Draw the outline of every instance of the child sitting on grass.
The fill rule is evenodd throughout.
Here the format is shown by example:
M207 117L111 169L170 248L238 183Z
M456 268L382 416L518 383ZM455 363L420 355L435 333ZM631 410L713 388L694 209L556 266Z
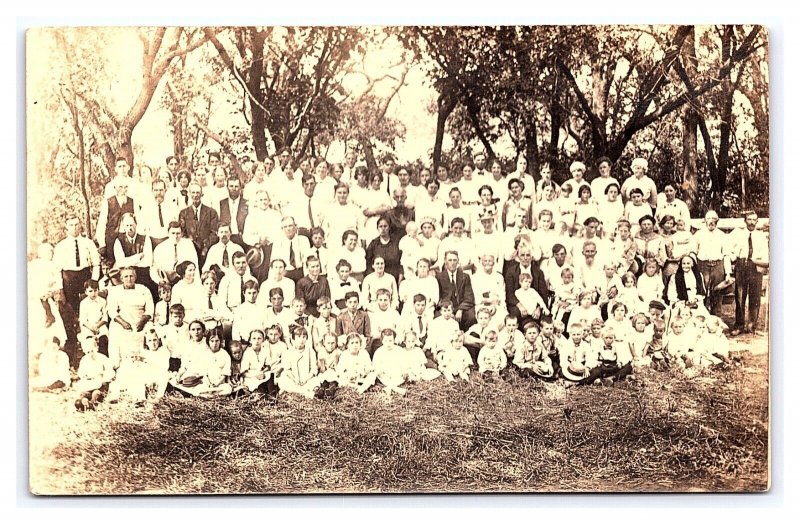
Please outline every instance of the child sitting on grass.
M459 330L459 325L454 316L454 309L452 301L448 299L444 299L440 301L440 315L432 320L429 325L426 346L434 357L438 362L438 354L450 346L451 342L451 336L453 332Z
M702 349L713 366L730 362L730 343L723 333L724 322L719 317L711 315L706 322L706 331L699 337L698 347Z
M66 353L60 349L57 339L50 339L52 340L44 345L44 351L38 356L38 372L31 380L31 386L35 389L49 389L53 390L66 388L70 386L71 382L69 359ZM90 335L84 335L84 338L95 338Z
M491 313L489 309L485 308L479 308L476 313L477 323L468 328L465 334L465 346L468 350L473 360L476 361L480 351L485 344L485 335L489 330L489 322L491 318Z
M244 380L241 368L244 349L242 341L236 340L231 340L228 345L228 350L231 357L230 381L233 394L235 394L244 388Z
M562 376L571 384L581 385L590 384L600 377L600 372L597 361L597 355L592 354L590 346L584 339L584 327L579 323L571 323L569 329L569 340L564 341L559 349L560 364Z
M405 395L406 389L401 387L406 378L404 357L406 353L395 342L395 332L391 329L384 329L381 334L381 344L375 352L373 359L373 368L376 374L377 379L385 386L384 392L388 394L395 393L401 395Z
M668 336L667 341L667 346L671 355L675 358L676 362L690 374L694 373L697 367L701 366L702 360L702 352L697 350L697 341L686 328L686 321L682 318L678 318L671 322L670 328L671 332Z
M653 323L653 334L652 338L645 347L644 354L645 361L649 363L650 367L658 371L664 371L669 368L670 362L670 356L667 350L664 338L666 327L666 323L662 320L655 320Z
M469 379L470 367L472 360L469 353L464 345L464 334L459 330L451 332L450 344L444 351L440 352L438 358L439 370L448 381L454 382L456 375L467 382Z
M572 311L578 302L579 287L574 281L574 271L569 267L564 267L561 272L562 281L554 286L555 297L553 304L553 320L564 322L566 314Z
M632 320L633 328L629 335L629 340L630 348L634 361L634 366L640 366L648 364L648 361L644 358L646 345L652 340L652 328L650 328L650 319L643 313L637 313Z
M320 341L321 350L317 354L317 364L320 381L336 382L337 378L337 373L336 369L342 352L337 346L337 337L331 333L326 333Z
M354 388L359 393L365 393L375 382L376 378L376 374L373 369L369 354L366 350L364 340L360 334L352 333L345 337L345 345L346 351L342 353L337 366L337 373L338 377L337 381L340 386L346 386Z
M497 339L497 346L504 351L507 361L512 361L517 351L522 348L524 341L524 337L518 329L518 319L513 315L507 315L504 319L503 329L498 333L496 333Z
M563 326L555 324L551 318L543 318L541 322L541 330L534 343L534 350L536 354L541 355L543 359L545 355L549 358L552 368L552 373L549 378L555 380L560 375L559 342L559 338L564 338L557 334L563 332ZM544 375L539 375L543 378L548 378Z
M569 318L570 323L580 323L586 326L590 326L595 319L602 319L600 308L594 304L594 300L595 292L586 290L580 293L578 306L572 309L572 312Z
M554 371L551 359L548 352L543 346L537 345L537 341L540 337L539 327L533 322L527 322L523 328L525 340L521 349L515 354L513 363L519 371L519 374L524 377L533 378L552 379L554 375Z
M403 365L405 377L408 382L429 381L437 378L442 375L435 367L435 363L428 359L418 342L416 335L413 331L409 331L404 334L402 348L404 353L403 358Z
M79 379L76 388L80 392L79 397L75 402L75 406L78 411L94 410L97 404L103 401L108 391L109 384L113 379L115 374L112 364L108 357L99 353L96 340L93 336L86 336L81 341L81 348L84 354L80 361L78 372Z
M608 385L614 381L621 380L632 374L632 356L628 344L617 342L613 328L604 327L601 334L603 343L599 352L598 356L600 376L602 377L604 383Z
M486 339L486 343L479 353L478 362L479 373L483 374L495 373L499 374L507 366L508 362L507 353L504 349L498 342L498 335L494 330L487 332Z
M332 314L332 305L329 297L320 297L317 301L317 308L319 315L312 324L311 329L311 335L313 346L315 350L324 346L324 337L329 334L336 336L336 326L337 316Z
M298 394L311 399L319 383L316 352L312 349L306 328L301 326L296 328L291 332L289 348L283 355L281 359L282 371L276 381L279 388L284 392Z
M223 335L221 326L217 326L206 333L206 343L210 352L210 363L209 370L207 374L208 380L207 387L204 396L217 396L228 395L232 393L232 388L229 380L231 367L231 356L225 351L221 351L222 347Z

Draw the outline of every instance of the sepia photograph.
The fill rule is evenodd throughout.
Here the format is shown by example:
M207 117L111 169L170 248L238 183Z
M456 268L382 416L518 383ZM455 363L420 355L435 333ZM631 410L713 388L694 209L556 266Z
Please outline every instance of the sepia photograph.
M43 27L27 29L25 41L25 103L27 166L27 382L29 491L35 495L635 493L764 492L770 488L770 168L769 31L762 25L443 25L439 26Z

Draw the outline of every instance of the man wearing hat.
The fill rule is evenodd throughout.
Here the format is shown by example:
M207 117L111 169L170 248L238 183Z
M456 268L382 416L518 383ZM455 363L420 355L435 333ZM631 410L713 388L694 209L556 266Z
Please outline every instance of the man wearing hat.
M452 301L456 319L463 331L474 324L476 320L474 307L475 303L470 277L459 266L459 254L454 251L446 251L443 270L435 276L439 285L439 298L448 298Z
M747 333L754 333L757 327L761 301L761 294L763 282L763 275L769 267L769 250L767 236L764 231L757 230L758 215L754 211L745 212L745 229L740 229L731 234L734 238L734 253L736 257L735 274L735 292L736 310L735 325L730 335L736 336L743 331ZM748 305L749 322L745 324L745 305Z
M714 316L719 316L721 308L721 290L717 288L720 283L731 278L729 253L731 240L729 236L717 228L719 217L715 211L710 210L706 213L704 226L694 233L694 249L698 262L698 267L703 278L708 295L705 300L706 307Z

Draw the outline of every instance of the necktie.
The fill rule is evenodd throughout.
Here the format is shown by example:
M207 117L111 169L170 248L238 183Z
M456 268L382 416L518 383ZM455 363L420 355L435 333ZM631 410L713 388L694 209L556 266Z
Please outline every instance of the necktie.
M163 219L162 206L160 202L158 205L158 212L160 227L164 227L164 221Z
M76 267L80 269L81 265L79 243L78 239L76 237L75 242L75 259ZM751 251L752 253L752 248Z
M296 266L295 252L293 246L294 241L290 239L289 252L289 260L290 264L294 269Z
M423 331L423 325L422 316L418 316L418 320L419 332L421 335Z
M241 303L245 303L244 288L244 284L245 284L243 275L241 276L240 287L240 297Z
M753 252L753 245L752 232L750 232L748 238L748 260L752 260Z
M311 205L311 200L309 197L308 201L308 205L307 207L309 220L310 222L311 228L315 227L312 210Z
M343 282L340 285L341 287L345 287L349 285L349 282Z
M188 194L186 189L182 189L181 188L180 193L182 196L184 201L184 205L187 205L188 203Z
M174 246L174 261L175 265L177 264L178 260L178 248L176 243Z
M209 310L213 310L212 300L210 294L208 297L208 308Z

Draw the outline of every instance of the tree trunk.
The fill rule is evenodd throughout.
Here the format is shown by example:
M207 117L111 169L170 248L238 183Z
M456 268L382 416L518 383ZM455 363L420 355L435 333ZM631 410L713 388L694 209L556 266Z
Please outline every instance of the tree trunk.
M561 109L559 104L560 88L558 75L554 75L553 87L550 99L549 109L550 117L550 137L547 152L548 161L553 163L557 157L558 153L558 146L560 131L562 126ZM554 164L551 169L555 168Z
M372 173L378 170L378 166L374 154L373 147L369 139L365 136L359 136L357 140L360 146L365 157L366 163L370 173Z
M718 207L722 200L722 196L725 190L729 161L729 156L731 137L731 125L733 98L732 71L728 71L722 80L720 97L722 102L720 118L720 142L717 160L717 170L712 181L712 193L714 205ZM721 64L725 63L731 59L732 49L733 26L727 25L723 28L722 43Z
M251 27L250 32L253 54L246 83L248 91L255 97L260 97L262 92L261 82L264 71L264 48L266 33ZM261 162L269 156L266 140L266 115L261 106L248 96L249 105L251 112L251 130L256 159Z
M528 163L528 172L536 178L539 172L539 166L540 162L539 157L538 139L536 125L535 116L531 113L525 122L525 156Z
M696 212L698 190L697 167L697 137L698 115L693 105L689 104L684 109L682 134L683 148L682 153L683 177L683 191L682 196L693 216ZM688 49L685 56L687 60L686 69L692 79L696 74L697 59L695 49L695 40L694 27L686 40Z
M437 104L438 106L436 134L433 152L433 172L435 173L441 161L443 141L446 122L448 118L455 108L456 104L456 98L452 96L446 86L443 92L439 95Z

